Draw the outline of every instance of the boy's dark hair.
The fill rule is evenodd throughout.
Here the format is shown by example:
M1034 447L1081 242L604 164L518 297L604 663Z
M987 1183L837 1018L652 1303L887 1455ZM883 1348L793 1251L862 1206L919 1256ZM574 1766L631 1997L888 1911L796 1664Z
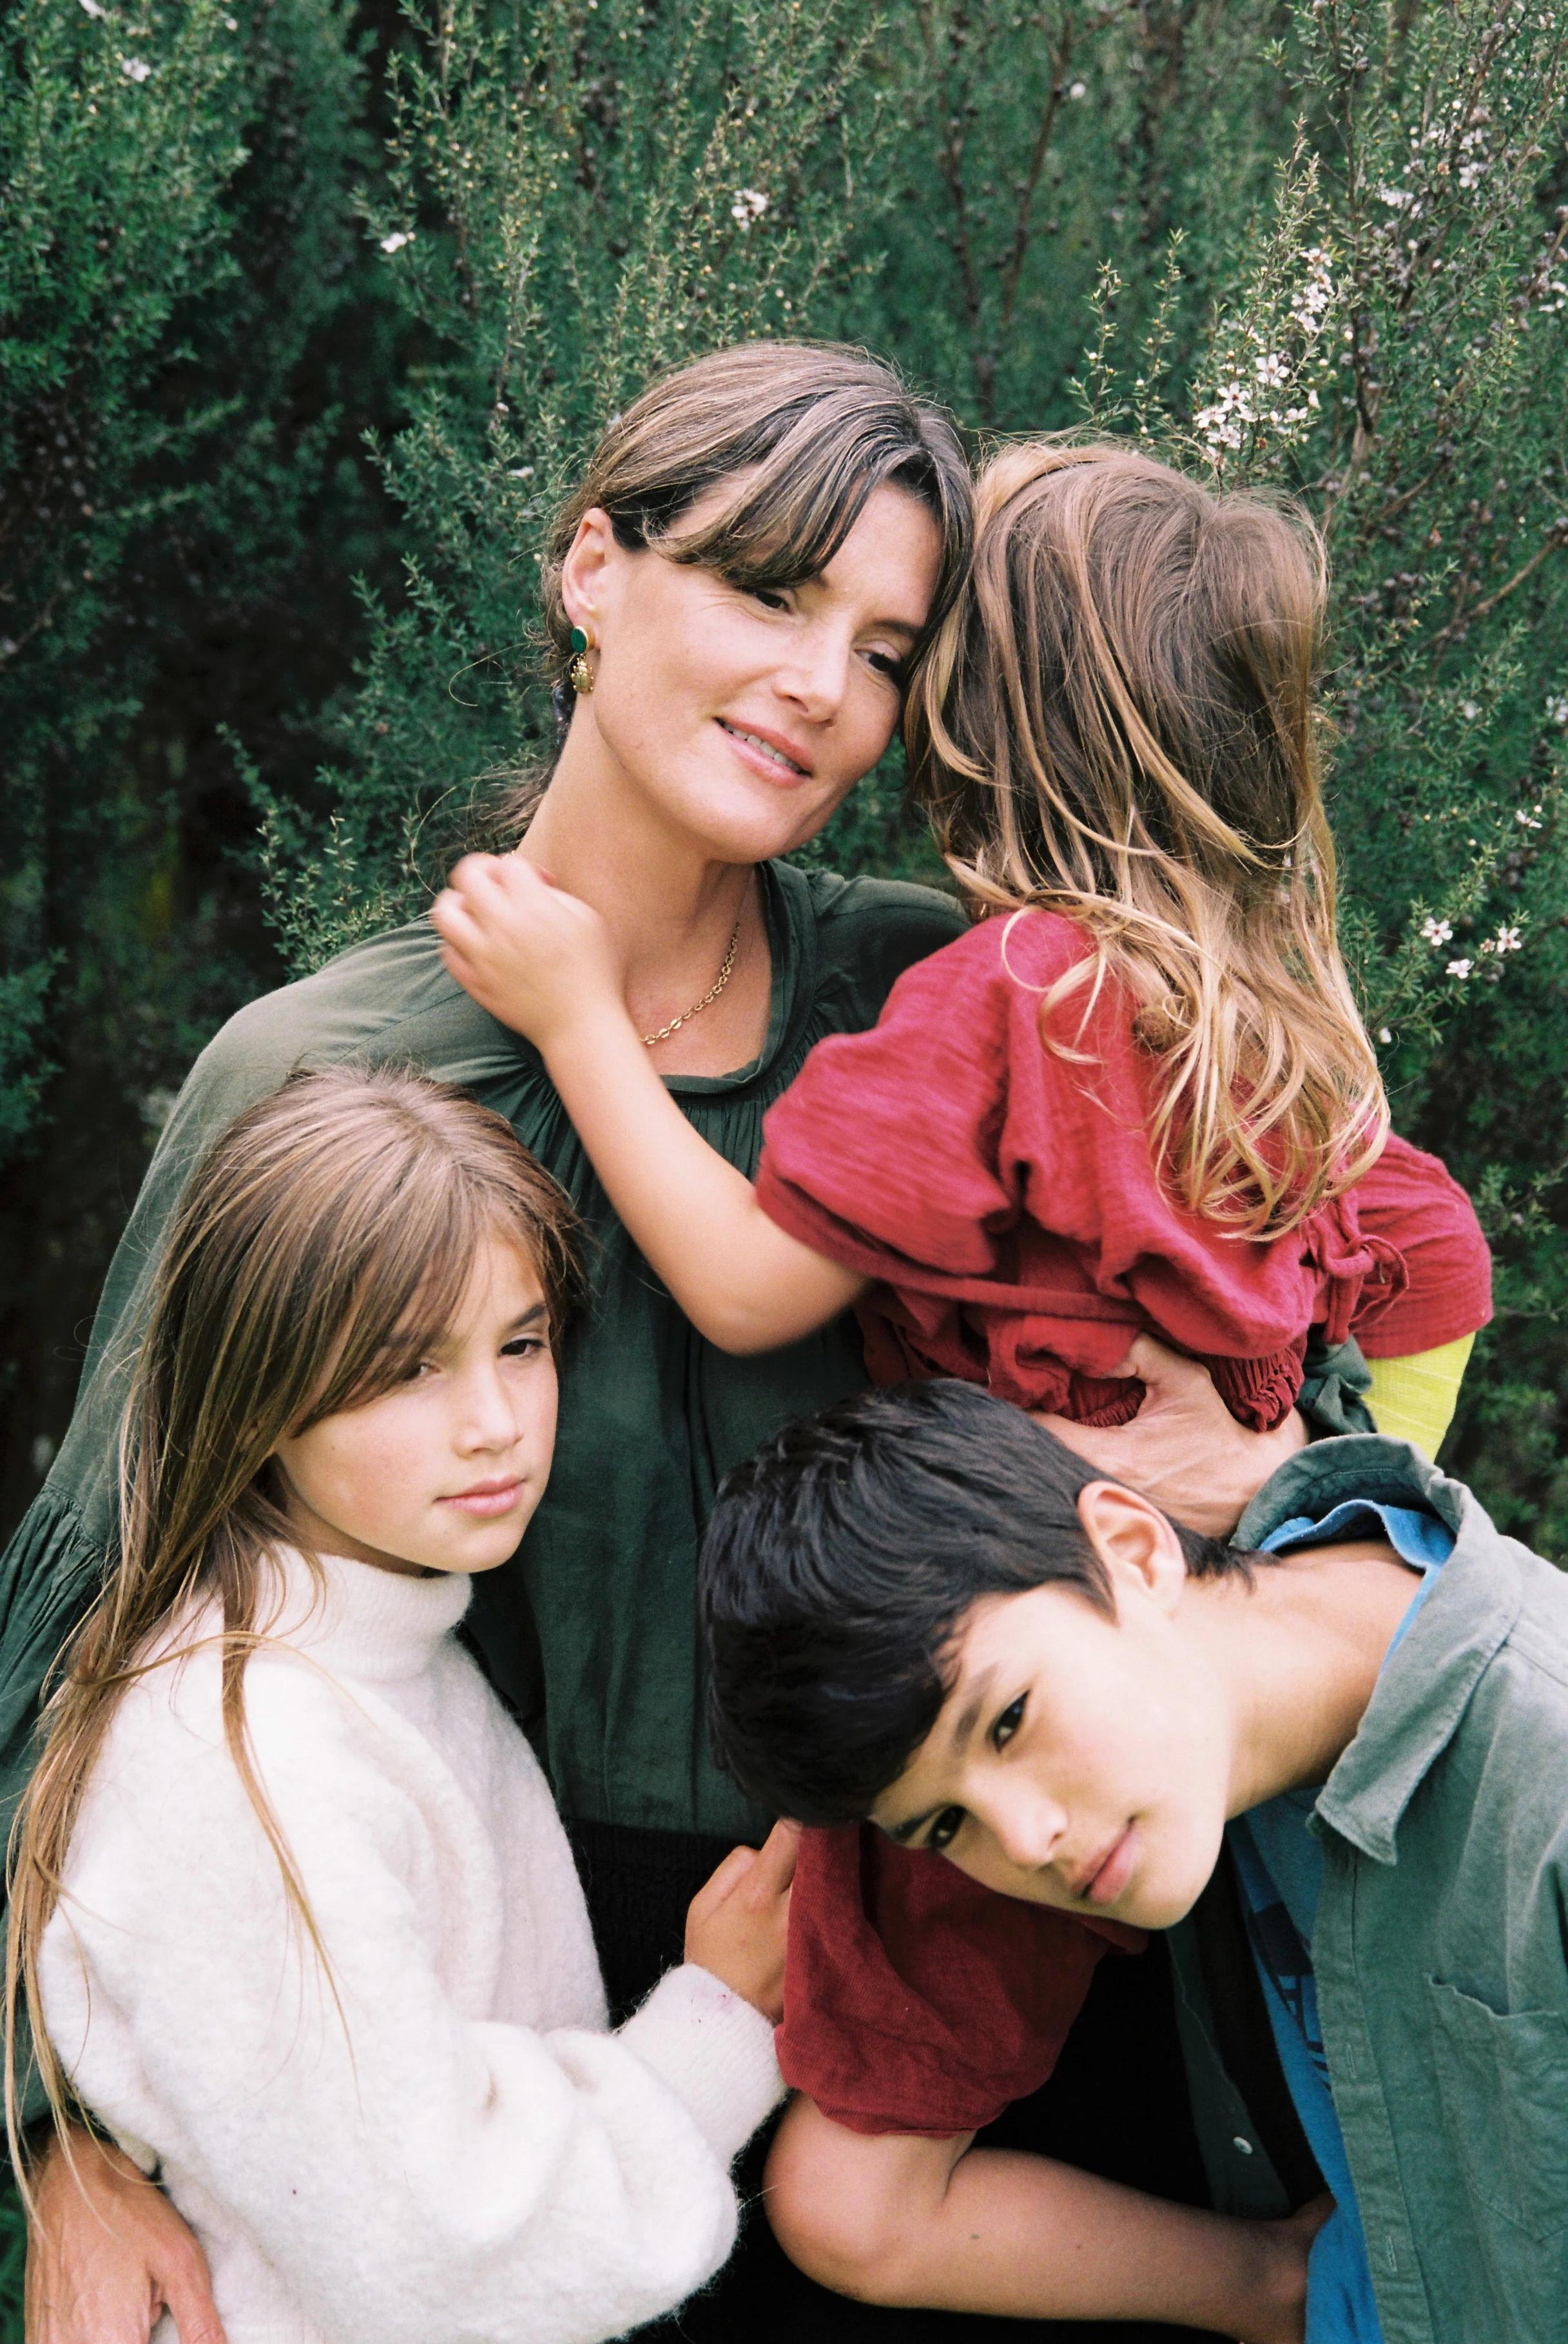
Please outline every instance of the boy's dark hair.
M1105 1477L1018 1409L965 1381L936 1380L865 1392L788 1428L724 1480L699 1561L699 1606L708 1665L710 1726L720 1762L768 1811L821 1825L862 1818L902 1772L935 1723L951 1682L953 1637L975 1601L1056 1582L1076 1589L1104 1613L1115 1610L1108 1581L1077 1513L1080 1490ZM1202 1577L1248 1570L1241 1553L1176 1524L1189 1571Z

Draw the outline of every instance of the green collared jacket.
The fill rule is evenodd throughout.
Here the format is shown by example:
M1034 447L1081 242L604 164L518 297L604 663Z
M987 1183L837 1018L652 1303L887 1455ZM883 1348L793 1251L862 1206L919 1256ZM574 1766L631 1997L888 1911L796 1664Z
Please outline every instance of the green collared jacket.
M1472 1494L1403 1443L1360 1435L1320 1442L1274 1474L1243 1517L1235 1542L1252 1547L1287 1519L1322 1515L1351 1496L1428 1507L1456 1532L1455 1548L1380 1677L1361 1724L1320 1794L1311 1826L1323 1844L1325 1872L1312 1948L1319 2010L1336 2107L1357 2191L1385 2344L1547 2344L1568 2336L1568 1577L1496 1529ZM1219 2197L1240 2209L1270 2212L1270 2178L1243 2102L1212 2061L1193 1965L1174 1946L1197 2111Z

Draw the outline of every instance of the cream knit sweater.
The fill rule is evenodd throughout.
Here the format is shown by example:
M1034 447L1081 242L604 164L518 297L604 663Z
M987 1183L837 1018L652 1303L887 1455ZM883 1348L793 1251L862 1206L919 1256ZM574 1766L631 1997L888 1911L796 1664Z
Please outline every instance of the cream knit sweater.
M737 2218L728 2164L782 2091L768 2022L702 1969L675 1969L620 2032L611 2034L587 1915L566 1839L533 1753L452 1634L471 1592L467 1577L410 1578L329 1559L325 1600L298 1557L286 1559L279 1648L257 1654L246 1672L246 1704L257 1766L298 1872L330 1966L329 1977L286 1904L278 1864L222 1742L216 1652L156 1669L125 1695L88 1788L67 1864L67 1892L41 1947L49 2033L83 2099L164 2184L205 2247L230 2344L590 2344L659 2315L708 2278L730 2251Z

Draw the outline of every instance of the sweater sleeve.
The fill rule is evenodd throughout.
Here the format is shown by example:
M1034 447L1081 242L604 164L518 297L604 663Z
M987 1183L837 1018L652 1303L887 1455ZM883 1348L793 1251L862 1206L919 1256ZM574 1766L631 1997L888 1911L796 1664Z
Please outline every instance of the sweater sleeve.
M46 1939L46 2002L52 2036L89 2106L157 2150L177 2203L199 2221L203 2202L225 2207L320 2329L342 2344L430 2344L528 2333L532 2344L588 2344L664 2313L713 2274L733 2243L737 2208L726 2166L780 2091L768 2023L702 1970L673 1971L619 2035L578 2028L541 2032L468 2015L488 2006L482 1980L454 1987L439 1966L443 1872L460 1857L392 1768L372 1763L345 1701L298 1668L251 1666L246 1703L257 1763L311 1915L309 1932L287 1904L278 1866L207 1710L191 1728L191 1699L157 1704L151 1682L128 1696L114 1765L94 1784L72 1854L70 1902ZM204 1660L187 1663L185 1683L199 1690Z

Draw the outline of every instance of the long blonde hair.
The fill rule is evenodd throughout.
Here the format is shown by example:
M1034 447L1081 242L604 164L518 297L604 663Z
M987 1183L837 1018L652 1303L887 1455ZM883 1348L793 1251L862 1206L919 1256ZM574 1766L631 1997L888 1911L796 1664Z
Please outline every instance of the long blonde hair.
M35 2062L60 2129L68 2103L67 2084L43 2023L37 1963L44 1933L59 1900L72 1833L88 1780L122 1695L153 1666L176 1663L198 1647L178 1633L185 1616L216 1602L222 1626L200 1642L219 1648L222 1724L228 1751L279 1864L290 1911L321 1952L298 1877L251 1762L242 1692L246 1662L267 1639L268 1556L298 1543L272 1460L281 1439L391 1389L450 1322L487 1234L514 1240L537 1268L554 1341L581 1291L577 1218L569 1201L501 1118L455 1089L400 1070L304 1072L238 1116L192 1175L168 1230L122 1427L119 1542L99 1598L64 1652L43 1719L43 1752L13 1828L9 1854L10 1915L6 1953L6 2119L14 2160L18 2158L18 2037L25 2007Z
M906 723L913 786L968 898L987 911L1048 906L1083 924L1097 948L1046 995L1041 1031L1069 995L1085 992L1084 1019L1109 977L1131 993L1137 1037L1159 1061L1151 1146L1158 1169L1184 1205L1238 1235L1272 1238L1293 1228L1374 1161L1388 1128L1383 1089L1336 941L1334 852L1322 802L1315 705L1327 585L1321 543L1302 514L1247 493L1217 493L1123 446L1044 440L1005 448L980 476L973 567L912 693Z

